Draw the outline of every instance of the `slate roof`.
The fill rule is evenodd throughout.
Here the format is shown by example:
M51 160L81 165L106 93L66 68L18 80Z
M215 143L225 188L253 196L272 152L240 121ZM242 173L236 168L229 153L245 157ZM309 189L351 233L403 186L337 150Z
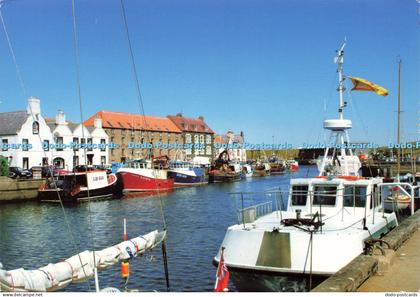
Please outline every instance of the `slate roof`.
M181 133L181 130L169 119L165 117L148 116L144 116L139 114L133 114L120 112L100 111L91 117L86 121L84 123L85 126L93 126L95 118L102 118L102 127L105 128L119 129L142 130L147 131L168 132Z
M229 140L228 135L226 134L222 135L219 135L215 136L214 141L215 142L223 144L227 144ZM244 143L244 140L242 136L240 135L234 135L233 139L233 143Z
M214 131L200 118L188 118L181 115L177 115L175 116L169 115L168 117L181 131L186 132L194 132L205 133L214 134Z
M11 135L16 135L17 133L25 122L27 120L28 116L26 111L16 111L14 112L8 112L0 113L0 136Z

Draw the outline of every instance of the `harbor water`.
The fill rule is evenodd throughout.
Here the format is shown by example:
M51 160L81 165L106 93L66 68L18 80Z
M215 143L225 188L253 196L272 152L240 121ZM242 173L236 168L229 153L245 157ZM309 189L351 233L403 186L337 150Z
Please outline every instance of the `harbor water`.
M123 241L123 219L127 218L127 238L145 234L153 230L163 228L164 222L161 209L163 209L168 232L167 245L170 285L171 291L189 291L202 292L213 290L216 269L211 263L220 246L228 226L238 223L237 213L238 201L228 193L235 192L260 192L275 188L287 189L291 177L310 177L317 174L316 167L301 166L298 172L278 176L256 177L232 183L211 184L203 186L177 189L170 193L145 197L130 196L119 200L111 200L85 203L72 207L65 207L64 212L60 205L51 204L27 203L0 205L0 261L5 269L10 270L20 268L33 269L63 260L84 250L101 249ZM161 249L160 247L130 261L130 275L127 287L134 290L145 291L166 291L165 277ZM99 272L100 287L114 287L121 288L123 284L119 265L115 265L109 269ZM92 280L86 283L70 284L64 291L94 291L94 284ZM231 283L230 290L237 290Z

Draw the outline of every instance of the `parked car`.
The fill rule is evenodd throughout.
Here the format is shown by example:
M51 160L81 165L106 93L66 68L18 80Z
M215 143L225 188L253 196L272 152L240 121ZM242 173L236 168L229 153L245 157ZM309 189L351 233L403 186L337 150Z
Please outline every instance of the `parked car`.
M9 167L9 177L14 178L31 178L32 176L32 172L26 169L24 169L20 167Z
M54 176L63 175L71 172L57 167L53 165L42 166L42 177L51 177L51 175Z

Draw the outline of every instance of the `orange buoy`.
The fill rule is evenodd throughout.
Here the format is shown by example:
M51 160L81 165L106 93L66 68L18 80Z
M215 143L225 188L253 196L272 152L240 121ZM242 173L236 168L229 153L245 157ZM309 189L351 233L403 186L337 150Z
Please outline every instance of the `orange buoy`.
M129 262L122 262L121 265L121 275L123 278L127 278L129 275Z

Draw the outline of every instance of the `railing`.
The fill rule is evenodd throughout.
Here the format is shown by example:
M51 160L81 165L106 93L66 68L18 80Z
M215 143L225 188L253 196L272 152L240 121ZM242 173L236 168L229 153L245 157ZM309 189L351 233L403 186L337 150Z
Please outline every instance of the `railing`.
M275 191L255 192L244 192L228 193L238 199L234 200L241 205L237 205L237 212L238 222L245 227L245 224L253 222L259 218L278 210L287 210L287 205L286 201L283 201L283 192L276 190Z
M244 224L253 222L257 219L263 216L272 212L272 202L264 202L266 203L261 203L253 206L247 207L243 209L238 210L238 221Z

